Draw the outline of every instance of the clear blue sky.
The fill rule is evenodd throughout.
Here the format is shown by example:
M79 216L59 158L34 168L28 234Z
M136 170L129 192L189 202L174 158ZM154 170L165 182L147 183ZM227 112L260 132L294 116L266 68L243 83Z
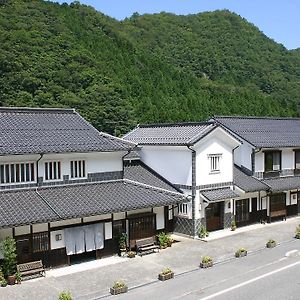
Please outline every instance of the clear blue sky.
M142 13L154 13L164 11L179 14L189 14L220 9L228 9L235 12L254 24L268 36L278 42L282 44L289 49L300 48L300 0L96 0L80 0L81 3L90 5L105 14L120 20L130 16L135 12ZM65 2L69 3L73 1L66 1L57 0L53 2Z

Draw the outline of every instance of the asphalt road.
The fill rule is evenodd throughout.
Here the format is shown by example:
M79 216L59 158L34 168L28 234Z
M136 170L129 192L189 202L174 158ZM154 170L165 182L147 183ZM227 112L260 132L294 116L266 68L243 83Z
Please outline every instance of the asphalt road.
M150 299L172 299L203 300L214 299L218 300L233 299L245 300L270 299L295 299L300 300L300 240L294 240L294 241L282 244L272 249L265 249L255 253L251 253L246 257L237 259L235 258L226 262L218 264L208 269L199 269L183 274L177 276L173 279L163 282L157 282L132 289L127 293L119 296L113 296L114 299L141 299L145 300Z

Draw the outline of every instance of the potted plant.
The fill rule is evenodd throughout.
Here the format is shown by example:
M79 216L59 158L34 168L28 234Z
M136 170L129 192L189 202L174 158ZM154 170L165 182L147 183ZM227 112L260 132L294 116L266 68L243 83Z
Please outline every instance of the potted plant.
M300 239L300 226L299 224L296 228L296 233L295 238Z
M73 298L70 292L68 291L64 291L60 293L59 296L58 300L73 300Z
M200 238L204 238L209 236L209 232L206 230L205 226L201 225L200 226L198 232L198 237Z
M22 276L20 272L18 272L15 274L16 278L16 282L17 284L21 284L22 278Z
M204 256L202 259L201 264L200 262L200 267L202 268L206 268L214 266L213 265L213 261L211 257L209 256Z
M126 255L127 245L127 234L125 233L121 233L119 236L118 242L119 246L120 256L124 257Z
M276 247L277 244L275 240L271 239L270 238L266 244L267 249L268 248L272 248Z
M167 248L168 244L168 235L164 232L160 232L157 236L159 245L161 249L163 249Z
M235 253L235 257L238 257L236 258L247 256L247 250L244 248L239 248Z
M126 284L122 281L116 281L112 287L110 289L110 293L113 295L117 295L122 293L126 293L128 290L128 288Z
M1 285L1 287L6 287L8 283L6 279L3 278L0 283Z
M236 224L235 220L232 220L231 225L231 231L235 231L237 227Z
M16 251L16 243L14 239L9 237L7 237L3 242L2 246L3 254L3 270L5 277L7 277L8 284L11 285L15 284L16 278L15 274L16 270L16 260L17 256Z
M132 258L134 258L136 256L136 252L134 251L130 251L127 253L127 257Z
M164 281L169 279L174 278L174 273L170 268L166 268L162 270L163 271L158 274L158 279L162 281Z

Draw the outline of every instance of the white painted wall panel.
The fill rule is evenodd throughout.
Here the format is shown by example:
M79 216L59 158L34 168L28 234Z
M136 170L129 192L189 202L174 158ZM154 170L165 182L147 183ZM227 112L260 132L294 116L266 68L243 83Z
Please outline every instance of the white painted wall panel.
M164 207L155 207L153 210L155 214L156 212L156 228L157 230L162 229L166 228L165 227L164 212Z
M105 222L105 240L112 239L112 222Z
M197 185L202 185L219 183L224 182L233 182L233 164L232 147L227 145L216 138L213 138L208 140L197 148L196 165L196 179ZM209 154L221 154L220 161L220 172L216 173L211 173L210 159Z
M123 213L114 213L113 216L113 220L118 220L125 219L125 212L121 212Z
M110 219L111 218L111 214L105 214L107 215L92 216L83 218L83 222L85 223L97 221L106 219Z
M30 226L28 225L29 226L25 225L27 226L23 226L17 227L15 229L15 234L16 236L21 235L30 234Z
M46 223L42 224L34 224L33 227L33 233L48 231L48 224Z
M69 225L81 223L81 219L70 219L72 220L67 220L52 222L50 223L50 227L59 227Z
M56 231L52 231L50 234L50 238L51 248L52 250L57 249L64 248L65 246L65 241L64 230L58 230ZM61 236L61 240L56 241L56 235L60 235Z
M141 157L144 162L172 183L176 184L191 185L191 178L192 158L191 151L185 146L178 147L160 146L153 147L151 146L143 146L141 153Z
M10 228L6 229L1 229L0 232L0 241L2 241L7 237L13 237L12 229Z

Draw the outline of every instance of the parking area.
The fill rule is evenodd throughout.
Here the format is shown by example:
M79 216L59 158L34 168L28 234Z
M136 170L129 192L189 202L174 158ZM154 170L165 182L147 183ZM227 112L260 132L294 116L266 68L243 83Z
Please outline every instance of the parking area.
M271 238L280 243L284 243L293 239L296 226L300 224L300 216L286 221L262 225L260 224L239 229L233 233L227 231L211 233L210 238L207 242L195 239L178 236L174 236L177 242L174 243L171 248L164 249L157 253L140 257L136 257L132 259L115 257L105 258L97 261L85 263L55 270L48 271L46 277L23 282L21 285L9 286L5 288L0 288L0 298L13 300L18 299L30 300L34 299L53 300L57 299L59 292L65 290L69 290L73 294L74 299L83 300L97 299L108 294L109 288L115 280L123 280L128 284L129 288L149 283L157 280L157 274L165 267L171 268L176 274L190 271L198 268L202 256L207 255L212 256L215 262L233 259L234 253L238 248L243 247L250 251L257 251L264 248L267 240Z

